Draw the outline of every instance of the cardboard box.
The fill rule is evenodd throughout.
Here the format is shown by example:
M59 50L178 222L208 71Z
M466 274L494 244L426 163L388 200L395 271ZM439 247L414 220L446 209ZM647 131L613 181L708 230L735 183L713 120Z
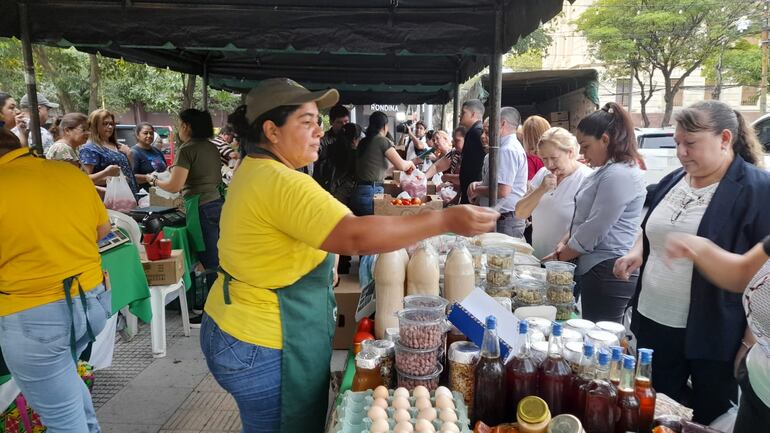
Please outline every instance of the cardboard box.
M169 199L158 195L156 187L151 187L149 192L150 202L150 206L155 206L170 207L179 209L183 212L185 212L184 200L180 193L175 199Z
M361 291L358 280L357 274L344 274L340 276L340 284L334 289L334 293L337 306L337 325L333 341L333 349L338 350L346 350L353 347L353 340L357 325L355 317Z
M551 112L549 116L549 122L569 121L569 111L558 111L556 112Z
M443 207L443 203L440 197L436 195L431 195L427 196L424 203L420 205L408 206L397 206L390 203L396 198L388 194L378 194L374 196L374 214L379 215L394 216L419 214L420 213L433 210L441 210Z
M185 270L183 252L181 249L172 251L170 258L152 261L148 260L143 251L141 254L141 262L145 272L148 284L151 285L167 285L176 284L184 275Z

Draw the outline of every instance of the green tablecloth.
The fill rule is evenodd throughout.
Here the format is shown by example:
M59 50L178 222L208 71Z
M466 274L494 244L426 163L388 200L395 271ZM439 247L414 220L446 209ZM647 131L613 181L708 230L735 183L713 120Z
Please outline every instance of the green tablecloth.
M114 314L127 305L130 312L146 323L150 323L152 316L149 288L136 246L127 242L102 254L102 268L109 272L112 291L112 309Z
M164 237L172 240L172 249L180 249L184 250L184 257L186 272L183 279L184 281L186 290L189 290L192 286L190 274L198 260L195 252L192 247L191 240L186 227L172 227L168 226L163 228Z

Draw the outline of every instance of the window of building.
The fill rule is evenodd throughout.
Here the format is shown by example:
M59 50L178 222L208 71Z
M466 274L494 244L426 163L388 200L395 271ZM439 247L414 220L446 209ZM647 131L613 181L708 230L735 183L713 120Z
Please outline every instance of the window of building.
M632 83L631 79L617 79L616 86L616 103L630 110L631 97L632 91Z
M741 89L741 105L748 106L756 105L757 104L760 92L759 93L759 88L751 86L743 86Z
M673 106L678 107L679 107L683 106L684 88L683 90L684 82L682 82L681 85L676 93L673 98ZM681 81L681 80L677 78L678 79L673 79L671 80L672 84L672 87L677 86L675 85Z

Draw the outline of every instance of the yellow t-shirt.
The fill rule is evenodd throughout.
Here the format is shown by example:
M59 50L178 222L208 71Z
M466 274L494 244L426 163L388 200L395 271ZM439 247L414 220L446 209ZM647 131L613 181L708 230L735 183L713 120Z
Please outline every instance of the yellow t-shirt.
M29 149L17 149L0 157L0 317L63 299L64 295L62 280L77 275L84 290L90 290L102 282L101 259L97 245L97 227L108 222L107 212L92 182L86 175L71 164L63 161L53 161L27 156ZM77 284L73 284L72 295L77 294Z
M319 248L329 234L350 211L308 176L271 159L262 159L246 157L236 172L229 187L226 201L221 214L219 248L220 266L233 277L229 289L232 304L224 304L223 277L221 273L207 297L205 311L224 331L242 341L274 349L282 349L282 336L278 298L275 290L291 285L318 266L328 254Z

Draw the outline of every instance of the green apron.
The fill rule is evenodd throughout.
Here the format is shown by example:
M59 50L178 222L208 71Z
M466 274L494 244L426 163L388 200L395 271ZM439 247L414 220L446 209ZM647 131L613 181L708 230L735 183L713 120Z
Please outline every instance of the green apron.
M186 226L188 237L193 248L193 251L198 252L205 251L205 245L200 224L199 213L199 206L200 194L195 194L190 196L185 197L184 200L186 215Z
M280 429L281 433L306 433L323 432L327 413L330 372L330 363L332 352L332 341L336 327L336 304L333 291L333 277L334 255L330 254L314 269L289 286L275 290L279 301L282 335L281 388L281 414ZM229 284L234 278L220 267L220 272L224 274L223 289L225 303L230 304ZM265 150L259 152L277 160L274 155Z

